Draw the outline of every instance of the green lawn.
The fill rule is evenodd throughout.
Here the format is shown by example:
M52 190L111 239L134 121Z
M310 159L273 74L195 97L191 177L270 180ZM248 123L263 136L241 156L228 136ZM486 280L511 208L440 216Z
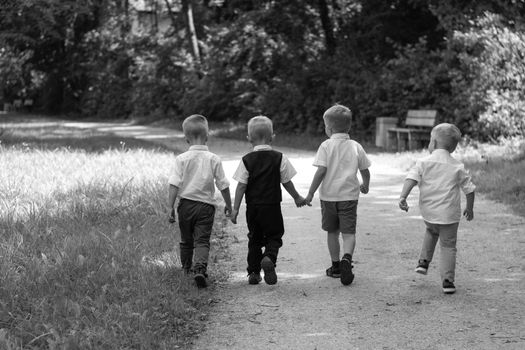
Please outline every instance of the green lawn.
M167 177L174 155L151 144L99 135L80 137L73 131L61 130L61 137L41 137L42 132L12 131L0 137L0 320L0 349L42 348L87 349L170 349L186 346L193 335L201 330L213 293L213 286L207 290L196 290L192 279L183 275L178 267L177 226L167 223L166 202ZM224 254L227 238L223 230L225 218L219 213L212 244L211 261L217 261ZM225 278L226 274L212 263L211 274L212 281Z

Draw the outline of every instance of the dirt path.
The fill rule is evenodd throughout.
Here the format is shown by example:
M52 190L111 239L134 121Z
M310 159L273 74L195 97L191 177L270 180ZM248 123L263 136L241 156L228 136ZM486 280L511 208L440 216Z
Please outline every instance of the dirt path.
M373 161L371 191L359 202L357 246L355 254L355 282L346 288L337 280L326 277L323 272L330 262L324 234L320 229L320 210L317 198L311 208L295 208L290 197L285 192L282 206L286 231L277 269L279 281L277 285L248 285L245 274L247 245L245 215L240 216L240 222L228 228L238 240L231 247L232 261L228 262L231 274L229 281L219 286L217 299L206 331L195 342L193 349L495 349L525 349L525 219L511 214L507 207L477 196L474 221L460 223L457 266L457 294L445 296L441 291L437 263L432 265L426 277L413 272L422 240L423 224L418 214L416 191L409 200L411 211L407 214L397 209L396 204L403 178L403 173L388 166L384 156L370 156ZM123 136L147 139L185 150L185 144L179 133L166 129L99 124L90 126ZM241 156L250 149L249 143L214 139L210 139L210 148L223 157L226 171L231 178ZM299 173L293 180L300 193L305 194L314 171L312 165L313 153L281 148L288 155Z

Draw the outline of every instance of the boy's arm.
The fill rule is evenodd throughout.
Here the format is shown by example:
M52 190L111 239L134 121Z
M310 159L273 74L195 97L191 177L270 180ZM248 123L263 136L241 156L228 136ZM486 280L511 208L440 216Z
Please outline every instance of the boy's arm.
M178 194L179 188L175 186L170 184L169 187L168 207L169 215L169 222L174 224L175 220L175 214L174 205Z
M243 183L239 182L236 188L236 189L233 207L230 218L233 223L236 224L237 222L237 218L242 200L244 196L247 186L248 185Z
M474 205L475 196L475 192L471 192L467 194L466 195L466 207L463 213L464 216L466 217L467 221L471 221L474 217L473 207Z
M327 170L327 168L322 166L318 166L318 168L314 176L310 187L309 192L305 200L307 204L310 204L312 200L315 193L322 182L326 174Z
M229 217L230 216L232 212L232 208L231 197L229 187L226 188L220 191L225 203L225 207L224 212L227 217Z
M404 211L408 212L409 207L406 201L406 199L410 193L413 188L413 187L417 185L417 181L412 179L406 179L403 186L400 196L399 203L399 208Z
M364 170L360 170L360 172L363 182L360 187L360 191L364 194L367 194L369 191L370 177L370 173L369 169L362 169Z
M309 203L305 203L305 199L301 196L299 194L296 190L292 181L291 180L287 182L282 184L286 191L291 195L294 200L297 207L301 207L305 205L310 205Z

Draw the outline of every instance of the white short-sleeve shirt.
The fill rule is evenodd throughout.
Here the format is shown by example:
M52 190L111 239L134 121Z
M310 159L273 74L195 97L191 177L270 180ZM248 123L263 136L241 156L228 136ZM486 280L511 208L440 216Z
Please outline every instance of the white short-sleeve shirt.
M358 200L360 191L360 184L357 175L357 171L367 169L372 165L363 148L358 142L351 140L348 134L344 133L331 134L331 138L323 142L320 146L315 157L313 164L314 166L327 168L326 174L319 188L319 198L324 201L335 201Z
M178 196L187 199L217 205L215 197L215 186L221 191L229 187L229 182L225 176L221 160L217 155L209 151L207 145L193 145L185 152L179 155L175 159L175 164L168 180L169 184L173 185L179 188Z
M459 222L461 218L461 206L460 189L466 194L474 192L476 187L472 182L470 176L461 162L452 157L448 151L443 149L436 149L428 156L417 160L413 168L408 172L407 179L417 180L420 192L419 201L420 211L424 220L430 223L439 224L450 224Z
M280 182L285 183L289 182L297 173L295 169L287 157L283 153L280 166ZM233 179L239 182L244 184L248 184L249 174L245 166L243 161L241 160L238 167L233 175ZM272 150L272 147L269 145L256 145L253 150L255 152L257 151Z

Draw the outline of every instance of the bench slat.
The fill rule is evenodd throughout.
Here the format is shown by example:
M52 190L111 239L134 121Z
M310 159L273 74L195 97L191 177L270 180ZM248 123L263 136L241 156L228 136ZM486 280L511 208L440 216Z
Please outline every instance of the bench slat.
M408 110L406 119L405 124L408 126L431 127L433 127L435 123L435 119L437 114L437 110Z

